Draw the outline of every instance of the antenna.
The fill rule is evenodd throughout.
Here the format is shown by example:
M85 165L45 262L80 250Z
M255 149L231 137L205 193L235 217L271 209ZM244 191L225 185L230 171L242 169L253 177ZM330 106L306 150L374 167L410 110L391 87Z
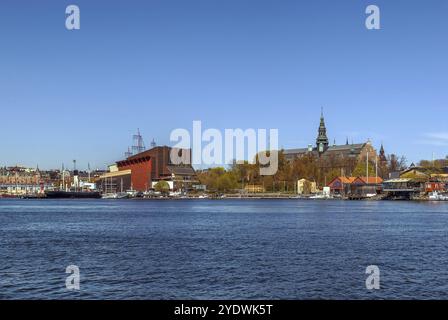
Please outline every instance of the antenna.
M137 131L137 134L133 135L134 146L133 144L132 149L133 154L137 154L142 152L145 151L145 147L143 139L140 133L139 128Z
M128 158L132 156L132 153L129 146L127 152L125 152L125 158Z

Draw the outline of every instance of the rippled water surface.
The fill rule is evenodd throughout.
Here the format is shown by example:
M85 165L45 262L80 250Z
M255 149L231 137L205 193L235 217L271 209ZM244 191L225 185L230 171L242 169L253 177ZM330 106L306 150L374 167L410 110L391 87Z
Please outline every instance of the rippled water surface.
M390 298L399 299L420 298L448 299L448 203L373 202L275 200L181 200L177 201L83 200L0 200L0 299L280 299L353 299ZM68 291L65 287L65 268L72 264L79 266L81 274L81 287L79 292ZM381 289L373 292L365 289L365 270L368 265L377 265L381 271Z

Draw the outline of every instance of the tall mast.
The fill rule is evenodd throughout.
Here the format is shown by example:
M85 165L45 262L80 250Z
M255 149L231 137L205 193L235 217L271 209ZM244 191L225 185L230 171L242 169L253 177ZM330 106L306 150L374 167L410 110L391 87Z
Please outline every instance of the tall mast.
M375 177L375 181L377 185L378 183L378 159L376 156L375 161L375 175L376 175Z
M73 160L73 180L74 184L75 192L77 191L77 178L78 180L77 173L76 164L76 160Z
M62 189L64 192L65 188L65 171L64 164L62 164Z
M367 150L366 165L366 169L367 185L369 182L369 153Z

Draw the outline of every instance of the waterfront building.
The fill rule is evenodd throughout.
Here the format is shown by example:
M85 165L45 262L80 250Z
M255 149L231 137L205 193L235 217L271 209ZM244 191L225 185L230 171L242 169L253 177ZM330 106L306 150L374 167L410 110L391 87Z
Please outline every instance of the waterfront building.
M263 185L249 184L248 184L244 186L244 191L247 193L262 193L266 191Z
M314 194L318 192L317 185L315 181L311 181L306 179L299 179L297 182L297 193L300 195L305 195Z
M383 179L380 177L373 176L371 177L356 177L352 184L361 185L379 185L383 183Z
M100 176L97 185L101 189L103 193L112 193L125 192L133 189L131 176L133 171L130 169L126 170L119 171L119 170L107 172Z
M336 194L346 194L350 191L350 186L356 178L357 177L349 177L341 176L335 178L331 181L329 182L327 186L330 187L331 193Z
M366 162L367 157L370 163L374 164L376 161L379 166L387 162L385 154L384 147L381 145L380 155L378 156L376 151L369 140L363 143L349 143L348 138L345 144L341 145L334 144L330 145L327 133L323 111L321 114L317 137L314 145L309 144L307 148L289 149L284 150L285 159L291 162L299 158L306 156L313 156L318 159L320 168L327 171L334 170L339 170L342 176L350 176L359 161Z
M45 190L51 189L53 185L51 176L49 172L44 172L36 168L28 168L21 166L15 166L13 167L4 167L0 168L0 195L10 195L19 196L33 194L43 194Z
M372 177L347 177L341 176L335 178L327 185L330 189L333 194L338 194L351 195L364 196L368 194L380 193L382 188L383 178L374 176Z
M349 196L355 198L364 198L368 196L382 193L382 187L383 179L379 177L357 177L350 185L350 189Z
M419 194L424 191L425 183L420 182L409 178L397 178L393 179L390 179L383 182L383 192L386 193L388 198L395 199L412 199L412 197Z
M391 197L404 198L408 199L420 194L421 195L437 192L442 193L448 191L448 176L444 167L440 168L421 166L417 166L412 164L408 169L401 171L398 177L383 182L383 190L388 193Z
M425 183L425 191L426 193L437 192L445 192L447 189L447 185L445 182L437 181L429 181Z
M427 168L415 166L411 166L411 167L401 172L400 173L399 177L401 178L408 179L413 179L411 180L422 182L429 181L431 177L431 173L433 172L431 168Z
M182 164L178 165L172 163L170 155L172 148L167 146L156 146L150 149L128 157L123 160L117 161L115 166L112 166L110 172L103 175L99 178L98 186L101 186L103 192L117 192L121 189L127 190L130 189L143 192L154 188L157 182L162 181L168 182L171 190L190 190L193 184L198 182L195 171L191 165L187 164ZM191 150L183 149L179 153L187 152L191 154Z

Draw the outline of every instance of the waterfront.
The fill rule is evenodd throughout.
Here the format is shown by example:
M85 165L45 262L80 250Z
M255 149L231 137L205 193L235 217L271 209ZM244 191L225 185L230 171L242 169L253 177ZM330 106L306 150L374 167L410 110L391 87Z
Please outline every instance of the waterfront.
M448 295L448 270L446 266L448 226L448 207L446 203L320 201L286 200L187 200L165 201L79 200L12 200L2 199L0 205L0 299L275 299L415 299L446 299ZM78 293L65 289L65 268L71 264L79 265L81 273L81 289ZM365 287L365 267L376 264L381 270L381 290L368 292Z

